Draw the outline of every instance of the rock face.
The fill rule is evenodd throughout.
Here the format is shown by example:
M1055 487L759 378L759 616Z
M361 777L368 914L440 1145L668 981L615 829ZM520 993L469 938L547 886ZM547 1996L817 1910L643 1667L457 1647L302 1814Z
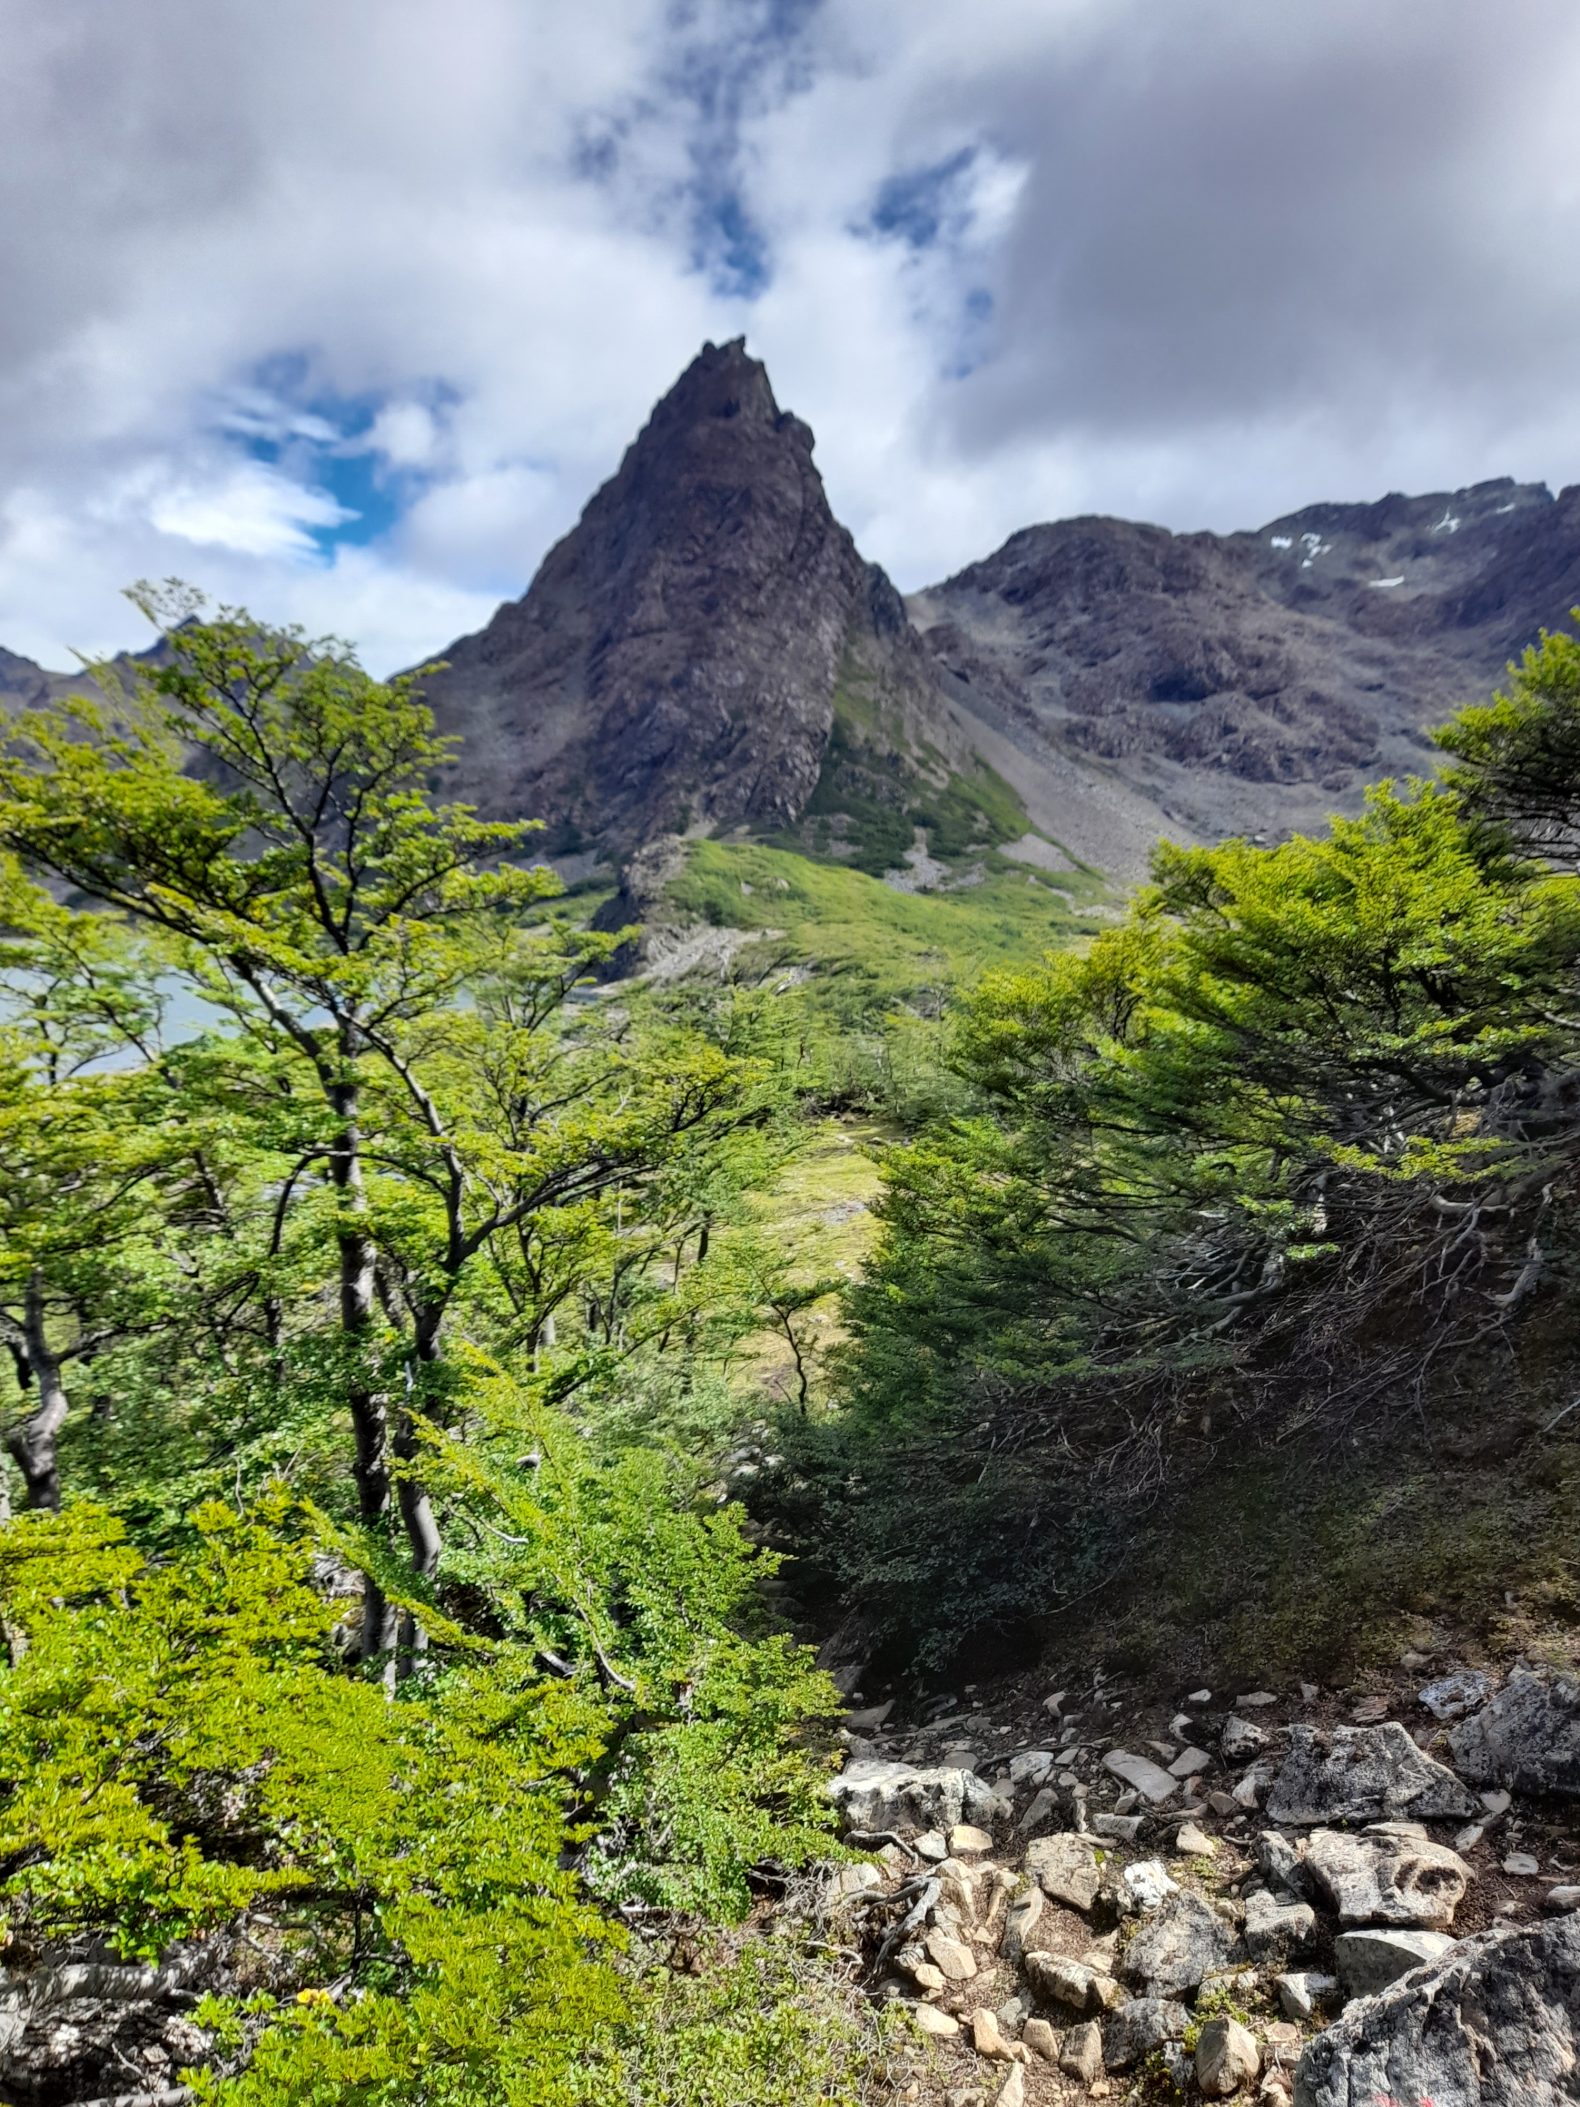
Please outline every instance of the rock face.
M442 729L464 740L446 787L496 817L544 817L552 850L593 843L618 858L662 834L714 833L747 823L780 828L800 818L824 775L841 687L858 692L863 722L885 727L877 745L959 743L937 675L888 579L864 561L830 510L813 458L811 429L777 405L765 370L738 342L707 346L662 400L612 478L593 497L577 526L549 552L523 599L502 606L484 631L451 645L425 691ZM851 775L862 765L847 739L835 760Z
M160 1968L94 1960L42 1967L0 1986L0 2086L8 2099L47 2102L74 2100L101 2093L106 2073L115 2073L125 2083L140 2075L150 2091L169 2082L183 2065L204 2061L212 2039L191 2020L196 1990L219 1985L226 1956L221 1941L170 1950Z
M1301 1725L1291 1728L1291 1749L1278 1773L1267 1802L1267 1815L1275 1822L1297 1826L1346 1821L1466 1819L1478 1812L1478 1801L1451 1771L1424 1754L1398 1722L1373 1726L1335 1728L1325 1731Z
M1455 1765L1468 1780L1527 1792L1580 1795L1580 1677L1516 1670L1505 1687L1487 1706L1455 1727L1449 1739Z
M979 694L992 689L1017 698L1028 735L1100 759L1204 834L1310 826L1336 804L1354 805L1365 779L1423 770L1424 729L1499 681L1506 662L1580 600L1580 487L1561 493L1503 480L1448 494L1313 506L1252 532L1172 534L1160 528L1094 516L1022 529L996 552L911 602L940 661Z
M1364 1998L1308 2047L1296 2072L1296 2107L1359 2107L1383 2099L1433 2102L1435 2107L1554 2107L1573 2101L1580 2058L1580 1920L1566 1918L1533 1930L1487 1935L1463 1942L1441 1960L1404 1977L1374 1997Z

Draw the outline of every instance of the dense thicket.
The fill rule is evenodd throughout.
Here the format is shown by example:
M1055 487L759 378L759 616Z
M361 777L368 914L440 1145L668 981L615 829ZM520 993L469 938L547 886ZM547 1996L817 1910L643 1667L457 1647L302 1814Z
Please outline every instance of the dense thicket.
M880 1636L938 1658L971 1634L1077 1598L1114 1568L1139 1520L1206 1468L1297 1432L1309 1443L1379 1436L1562 1293L1573 1271L1580 1111L1580 644L1549 636L1490 706L1465 711L1440 737L1452 765L1436 783L1378 787L1361 816L1275 847L1164 848L1124 923L1080 953L989 978L959 1019L954 1054L973 1106L889 1155L879 1252L852 1299L843 1417L803 1435L769 1503L836 1603L861 1603Z
M110 1951L222 1988L197 2015L201 2097L233 2102L553 2102L708 2098L682 2043L719 2022L631 1971L628 1930L740 1918L764 1864L784 1872L828 1846L820 1741L835 1692L763 1614L769 1558L703 1490L734 1407L720 1373L741 1337L781 1318L785 1270L743 1213L797 1144L786 1087L745 1005L715 1031L585 997L589 974L615 944L555 913L553 877L527 863L528 833L435 804L426 786L446 754L412 682L373 683L346 652L174 594L144 596L165 644L133 684L21 721L0 770L5 1006L0 1032L0 1323L18 1511L0 1532L0 1911L10 1964ZM679 2033L658 2070L631 2013L658 1996Z

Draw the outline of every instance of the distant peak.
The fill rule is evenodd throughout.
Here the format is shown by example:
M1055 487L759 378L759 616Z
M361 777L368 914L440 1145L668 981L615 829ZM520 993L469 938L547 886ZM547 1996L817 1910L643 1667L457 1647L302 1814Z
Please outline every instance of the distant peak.
M684 425L740 420L745 425L783 429L790 421L780 413L765 366L747 352L744 336L719 344L707 342L656 406L648 427L657 436Z

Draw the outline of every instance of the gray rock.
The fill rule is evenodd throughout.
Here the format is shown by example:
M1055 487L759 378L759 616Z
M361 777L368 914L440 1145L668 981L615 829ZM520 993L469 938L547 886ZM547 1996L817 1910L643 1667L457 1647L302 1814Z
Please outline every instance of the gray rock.
M1308 1839L1304 1863L1343 1927L1378 1924L1437 1930L1448 1929L1470 1878L1470 1867L1453 1851L1428 1839L1379 1833L1356 1836L1320 1829Z
M1291 1746L1267 1800L1267 1814L1275 1822L1304 1826L1343 1820L1362 1822L1404 1817L1420 1819L1463 1819L1477 1813L1478 1802L1454 1774L1421 1751L1401 1724L1390 1722L1368 1727L1339 1726L1326 1731L1299 1724L1291 1729Z
M1206 1975L1223 1966L1235 1949L1236 1935L1199 1895L1184 1890L1166 1900L1131 1939L1120 1964L1124 1979L1140 1986L1153 1998L1176 1996L1197 1989Z
M1236 1762L1248 1760L1262 1752L1269 1744L1269 1736L1265 1730L1248 1720L1232 1715L1225 1722L1220 1741L1221 1752L1227 1761Z
M1065 2040L1059 2059L1059 2068L1065 2074L1073 2077L1089 2087L1103 2079L1106 2073L1101 2027L1094 2021L1089 2021L1071 2029Z
M1012 1899L1007 1910L999 1951L1015 1966L1019 1966L1025 1954L1027 1940L1041 1918L1044 1908L1044 1895L1040 1888L1034 1885Z
M1257 1841L1254 1853L1256 1864L1266 1880L1275 1888L1288 1889L1293 1895L1309 1897L1315 1890L1306 1868L1302 1849L1278 1831L1262 1831Z
M840 1813L845 1829L861 1831L949 1831L966 1819L989 1829L1008 1820L1010 1809L975 1772L953 1766L924 1769L886 1759L861 1759L851 1762L825 1789Z
M1580 1908L1580 1885L1560 1884L1550 1888L1544 1898L1543 1907L1553 1913L1567 1912Z
M1196 1776L1210 1767L1212 1760L1208 1752L1198 1747L1189 1747L1172 1760L1168 1766L1170 1776L1183 1780Z
M1133 1862L1123 1868L1119 1884L1129 1908L1145 1912L1153 1910L1178 1890L1178 1885L1172 1878L1161 1860L1153 1859Z
M1181 2004L1155 1996L1129 2000L1108 2016L1102 2027L1102 2051L1107 2070L1119 2072L1130 2069L1169 2042L1181 2040L1189 2026L1189 2014Z
M1245 1897L1244 1938L1247 1952L1252 1960L1261 1963L1286 1960L1310 1944L1316 1936L1316 1917L1311 1907L1303 1903L1286 1903L1264 1890L1257 1890Z
M1572 2107L1580 2058L1580 1919L1566 1918L1536 1928L1485 1935L1458 1943L1450 1954L1358 2003L1307 2047L1296 2073L1296 2107L1353 2107L1387 2098L1442 2107Z
M1230 2017L1215 2017L1202 2026L1197 2042L1194 2065L1196 2081L1204 2097L1211 2099L1227 2098L1254 2081L1260 2070L1261 2059L1256 2039L1243 2024Z
M1073 1957L1029 1951L1023 1958L1027 1981L1037 1996L1081 2013L1100 2012L1124 2000L1111 1977Z
M1179 1790L1179 1781L1150 1759L1122 1750L1111 1750L1103 1758L1103 1766L1154 1804L1163 1804Z
M1472 1782L1531 1792L1580 1796L1580 1678L1571 1675L1516 1670L1503 1689L1479 1713L1455 1726L1449 1740L1455 1766Z
M1136 1840L1143 1826L1145 1818L1140 1816L1099 1813L1092 1818L1091 1827L1096 1835L1115 1841L1130 1843Z
M1081 1911L1090 1910L1096 1897L1099 1884L1099 1871L1095 1847L1087 1838L1066 1833L1039 1839L1030 1845L1025 1856L1025 1869L1049 1898Z
M1018 1830L1023 1834L1035 1833L1057 1811L1058 1801L1056 1793L1048 1786L1037 1791L1017 1825Z
M1456 1942L1438 1932L1377 1927L1340 1933L1335 1943L1335 1968L1345 1992L1351 1996L1371 1996L1405 1974L1443 1957Z
M1319 2007L1337 1998L1340 1986L1336 1977L1323 1973L1306 1970L1283 1973L1274 1977L1274 1984L1284 2016L1291 2021L1303 2021L1311 2018Z
M1488 1676L1478 1671L1462 1671L1434 1681L1419 1692L1419 1702L1436 1718L1445 1723L1462 1718L1485 1702L1491 1688Z

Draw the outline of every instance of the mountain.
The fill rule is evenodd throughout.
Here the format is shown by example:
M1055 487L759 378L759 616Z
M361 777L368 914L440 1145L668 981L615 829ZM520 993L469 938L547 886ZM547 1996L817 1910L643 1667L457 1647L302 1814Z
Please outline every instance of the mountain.
M1226 832L1280 832L1319 824L1330 810L1355 806L1367 781L1431 768L1428 728L1493 686L1507 661L1580 602L1580 488L1554 499L1544 487L1502 480L1424 497L1389 496L1372 505L1316 505L1252 532L1183 534L1109 518L1083 518L1022 529L991 556L911 600L911 613L960 698L973 696L1014 733L1030 760L1055 768L1072 753L1096 763L1153 804L1162 823L1210 840Z
M450 786L496 816L544 816L561 852L587 846L619 860L662 836L793 829L813 811L836 842L869 807L900 808L947 788L970 747L935 665L884 572L865 562L829 508L806 424L778 407L764 368L737 342L707 345L666 396L573 530L549 552L523 598L502 606L485 629L450 646L426 693L442 728L462 739ZM912 841L906 827L892 860Z

